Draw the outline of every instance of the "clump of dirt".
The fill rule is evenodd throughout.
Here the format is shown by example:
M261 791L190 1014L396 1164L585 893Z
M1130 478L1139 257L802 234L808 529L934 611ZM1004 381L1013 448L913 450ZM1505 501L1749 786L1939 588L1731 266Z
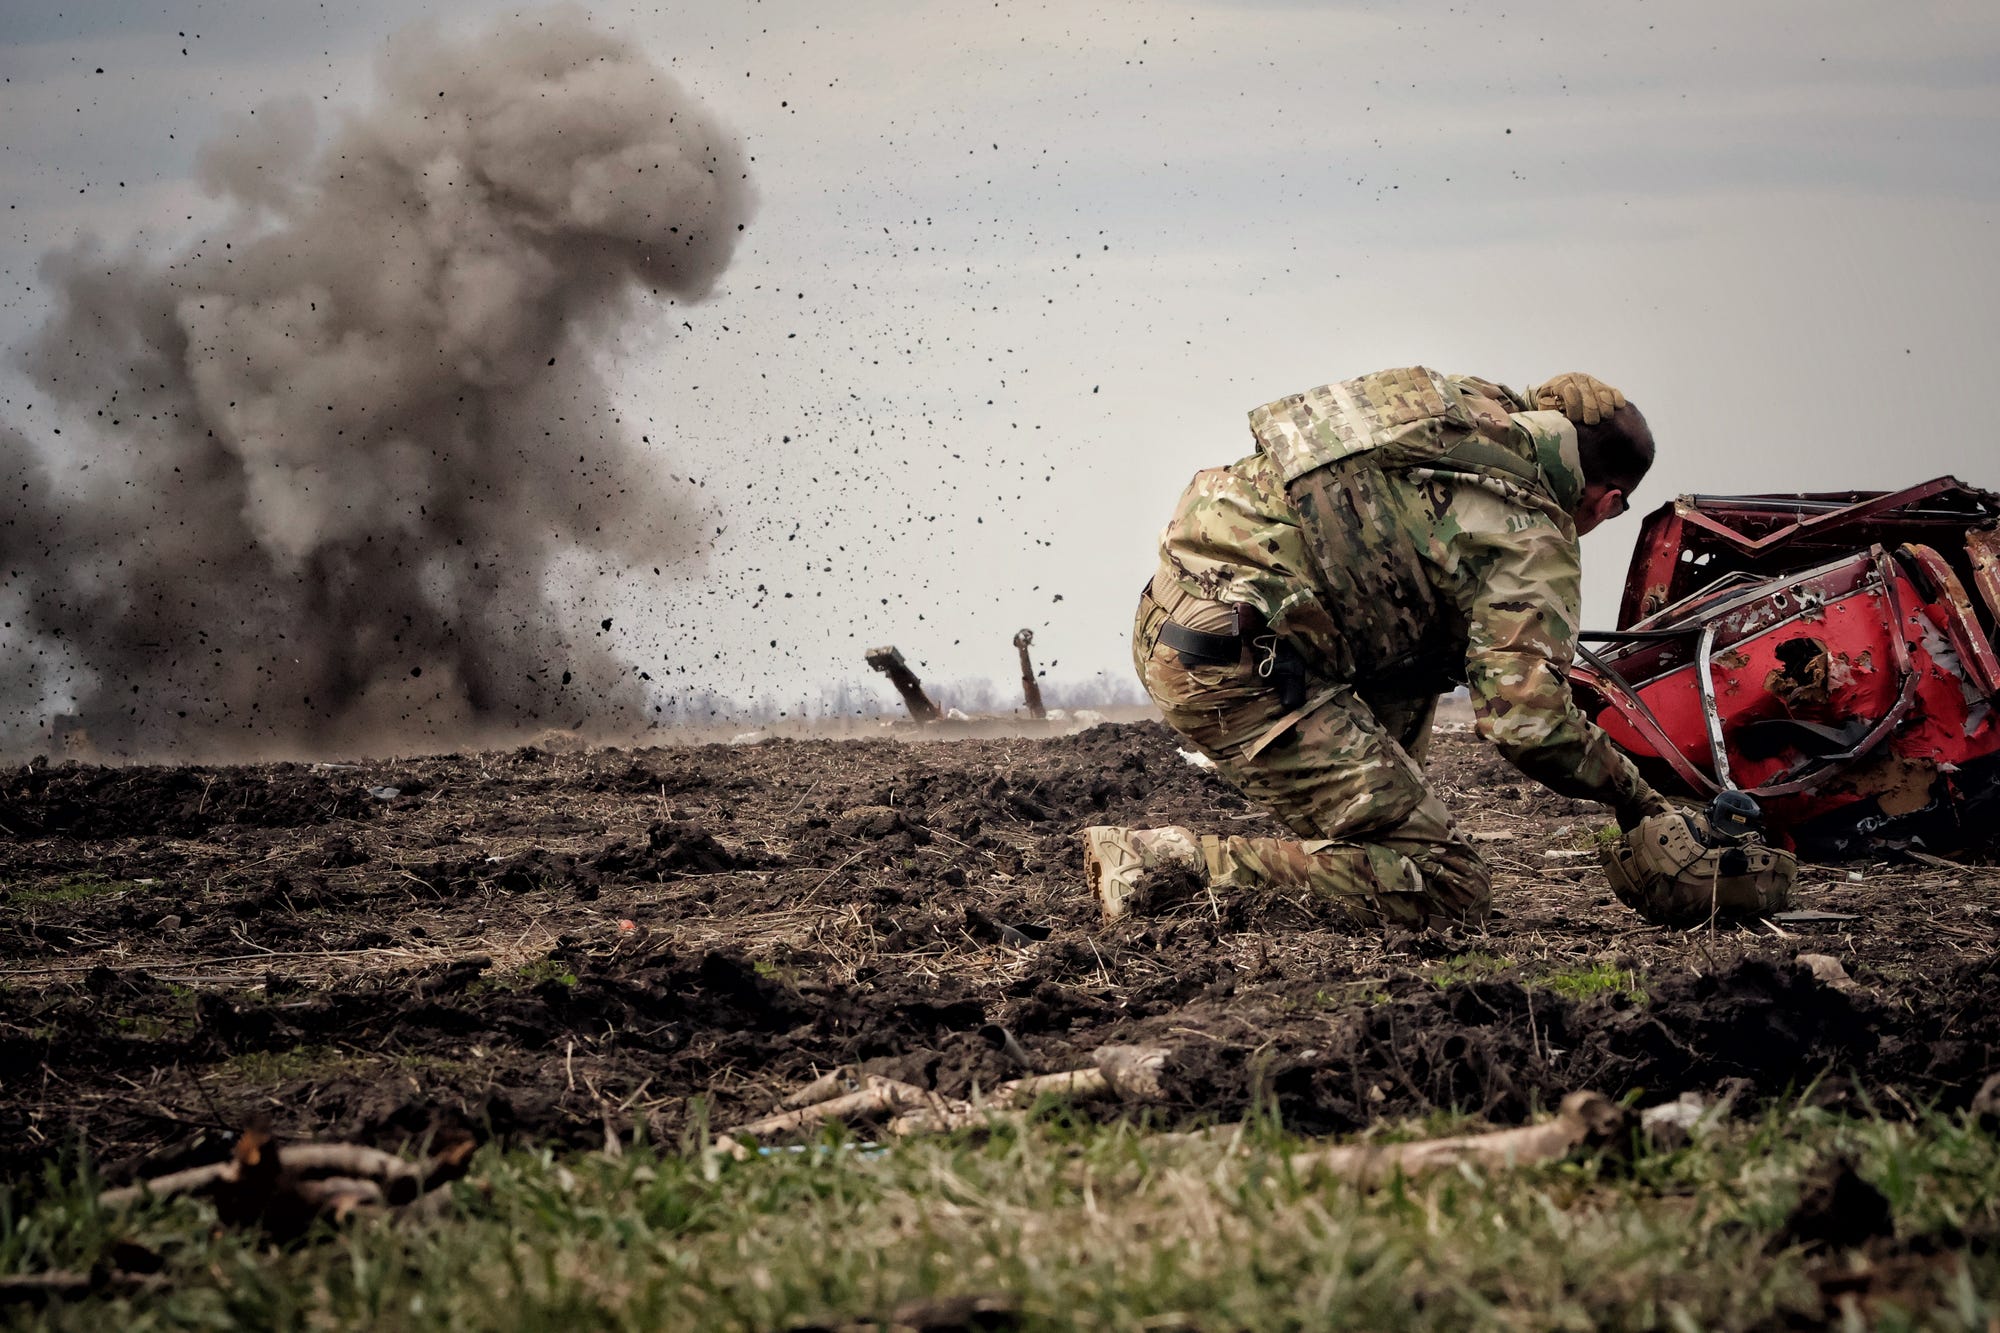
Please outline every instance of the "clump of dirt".
M1289 1123L1311 1133L1352 1131L1381 1118L1457 1108L1508 1124L1554 1106L1567 1091L1587 1087L1611 1094L1728 1090L1743 1104L1801 1088L1828 1070L1857 1068L1875 1054L1882 1029L1902 1026L1877 1006L1819 982L1806 966L1750 953L1705 976L1668 975L1643 1004L1622 993L1581 1001L1512 980L1469 980L1442 986L1414 977L1389 980L1373 1002L1333 1017L1302 1019L1224 991L1225 1004L1193 1011L1183 1008L1131 1028L1124 1039L1172 1044L1173 1032L1199 1031L1211 1039L1186 1045L1173 1076L1181 1106L1235 1113L1254 1104L1275 1105Z
M259 768L110 768L65 764L53 767L38 761L8 772L0 782L0 825L18 839L62 833L85 838L197 835L223 825L269 828L286 828L368 818L373 801L359 782L334 780L291 764Z

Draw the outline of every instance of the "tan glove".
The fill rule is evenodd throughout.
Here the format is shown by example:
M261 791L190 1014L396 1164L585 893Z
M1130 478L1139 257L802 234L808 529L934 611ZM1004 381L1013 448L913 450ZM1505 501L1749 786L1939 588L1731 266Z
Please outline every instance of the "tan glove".
M1560 410L1574 423L1596 425L1627 404L1627 398L1616 388L1579 371L1559 375L1533 389L1529 395L1537 410Z
M1601 858L1615 896L1653 924L1684 928L1715 918L1763 917L1785 909L1797 877L1797 861L1793 852L1769 847L1754 833L1736 839L1717 836L1702 813L1677 811L1646 817L1617 843L1601 850Z

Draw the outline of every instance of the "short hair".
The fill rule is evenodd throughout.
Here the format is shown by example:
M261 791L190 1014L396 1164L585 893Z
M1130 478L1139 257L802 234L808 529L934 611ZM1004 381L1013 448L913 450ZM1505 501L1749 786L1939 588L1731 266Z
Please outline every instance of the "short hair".
M1655 456L1654 442L1648 423L1638 408L1628 402L1598 424L1576 424L1579 458L1586 484L1630 493L1638 487L1653 464Z

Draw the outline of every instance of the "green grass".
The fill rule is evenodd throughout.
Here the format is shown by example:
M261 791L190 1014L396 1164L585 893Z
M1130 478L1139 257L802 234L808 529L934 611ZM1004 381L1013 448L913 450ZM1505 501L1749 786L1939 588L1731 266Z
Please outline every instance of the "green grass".
M1556 991L1573 999L1581 1000L1605 992L1622 992L1635 1001L1645 1000L1646 994L1633 969L1615 967L1608 963L1601 962L1587 967L1552 972L1535 979L1532 984Z
M72 1329L363 1328L385 1330L764 1329L875 1316L913 1297L1004 1292L1030 1329L1429 1329L1750 1328L1825 1317L1814 1266L1848 1267L1858 1255L1813 1256L1774 1240L1810 1169L1841 1153L1890 1199L1903 1252L1936 1254L1877 1269L1884 1281L1853 1310L1855 1327L1985 1329L2000 1311L2000 1149L1992 1136L1946 1116L1907 1122L1850 1120L1802 1109L1727 1129L1710 1143L1632 1161L1565 1163L1486 1178L1468 1170L1368 1193L1294 1173L1286 1153L1298 1144L1263 1124L1191 1137L1046 1123L976 1141L958 1138L903 1143L874 1155L833 1137L814 1150L731 1162L711 1153L633 1151L620 1158L483 1153L447 1215L424 1223L369 1219L281 1251L239 1233L216 1233L205 1206L181 1200L118 1220L97 1212L83 1183L55 1181L56 1196L25 1212L0 1194L0 1273L91 1268L122 1238L149 1246L166 1260L161 1293L6 1314L23 1326Z
M1622 840L1623 834L1614 821L1594 825L1587 823L1576 825L1569 844L1570 849L1584 851L1600 851L1615 846Z
M369 1063L367 1059L327 1046L302 1046L274 1052L254 1051L234 1055L217 1067L217 1071L227 1082L262 1087L270 1086L308 1077L324 1078L336 1075L345 1067L362 1068Z
M1623 992L1635 1001L1643 1001L1647 996L1634 970L1600 962L1586 966L1536 973L1532 971L1523 972L1517 958L1474 950L1439 960L1426 969L1427 977L1440 988L1471 981L1514 976L1525 985L1552 990L1570 998L1580 1000L1596 994L1614 991Z
M70 904L144 887L131 881L109 879L101 876L86 874L62 880L28 885L5 885L5 900L11 906L56 905Z

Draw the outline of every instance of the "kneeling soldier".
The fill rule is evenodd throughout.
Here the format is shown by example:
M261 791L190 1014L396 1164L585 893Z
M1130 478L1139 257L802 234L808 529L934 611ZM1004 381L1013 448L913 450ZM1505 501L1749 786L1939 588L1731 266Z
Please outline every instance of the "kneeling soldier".
M1310 889L1356 925L1385 921L1411 926L1481 917L1490 899L1490 872L1425 779L1422 767L1438 696L1461 682L1469 688L1478 732L1526 774L1560 794L1608 803L1627 831L1672 809L1574 703L1564 678L1574 650L1580 596L1579 537L1621 513L1655 457L1647 421L1616 389L1583 375L1562 375L1523 396L1494 383L1416 368L1387 371L1280 399L1250 413L1257 451L1229 466L1197 473L1162 536L1159 567L1140 600L1134 634L1135 667L1168 723L1238 788L1298 835L1298 840L1198 835L1185 828L1084 830L1087 872L1108 919L1124 914L1153 871L1180 866L1214 884Z

